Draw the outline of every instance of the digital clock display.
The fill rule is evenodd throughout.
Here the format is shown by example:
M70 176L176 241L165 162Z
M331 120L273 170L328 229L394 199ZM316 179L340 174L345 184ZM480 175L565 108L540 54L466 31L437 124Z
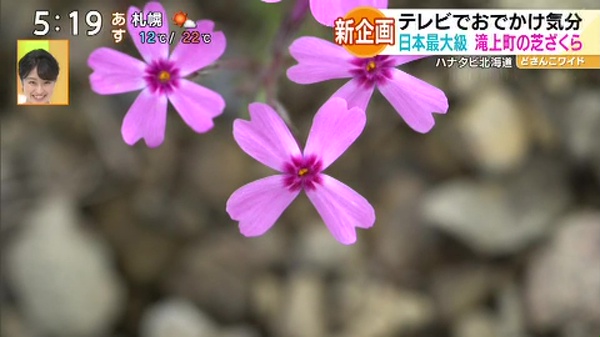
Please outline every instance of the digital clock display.
M33 31L33 35L38 36L45 36L50 32L52 19L57 22L53 29L57 32L61 31L62 27L60 24L61 15L59 13L52 16L49 10L35 10L33 22L35 28ZM87 36L95 36L102 30L103 24L102 14L96 10L90 10L85 13L84 20L85 24L88 28L85 32ZM74 10L68 13L70 32L71 36L79 36L79 31L80 13L78 10Z

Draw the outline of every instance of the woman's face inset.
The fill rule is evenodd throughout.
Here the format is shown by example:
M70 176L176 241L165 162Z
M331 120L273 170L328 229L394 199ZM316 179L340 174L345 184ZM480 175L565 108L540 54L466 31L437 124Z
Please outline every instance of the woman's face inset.
M37 67L34 67L31 71L23 80L23 90L26 97L26 103L39 104L48 104L52 96L56 82L57 81L43 80L38 76Z

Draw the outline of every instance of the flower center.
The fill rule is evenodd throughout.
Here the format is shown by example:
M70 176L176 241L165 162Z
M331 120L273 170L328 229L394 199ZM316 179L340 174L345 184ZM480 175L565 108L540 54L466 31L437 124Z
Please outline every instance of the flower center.
M373 71L376 67L376 63L372 60L367 63L366 70L369 72Z
M146 68L146 74L144 78L152 93L159 94L169 94L176 88L179 86L179 70L172 61L161 59L151 62Z
M171 76L170 73L164 70L159 73L158 78L160 82L164 83L169 81Z
M298 176L301 177L307 174L310 171L306 168L301 168L298 172Z
M291 158L289 162L285 164L284 171L284 185L291 191L296 191L303 188L308 189L315 189L317 185L322 182L321 171L323 166L320 159L313 155L308 155L310 156L296 157Z
M392 78L392 71L394 68L394 60L389 56L377 56L370 58L354 58L349 62L354 66L351 72L361 85L368 87L378 84L380 85Z

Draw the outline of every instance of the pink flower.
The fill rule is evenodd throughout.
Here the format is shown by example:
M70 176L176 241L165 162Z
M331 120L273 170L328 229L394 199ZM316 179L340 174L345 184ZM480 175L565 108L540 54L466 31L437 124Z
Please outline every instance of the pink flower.
M352 78L333 95L347 100L349 107L358 107L366 111L370 99L376 86L409 126L418 132L425 133L431 130L435 123L433 113L446 113L448 108L448 100L443 91L396 68L401 65L427 56L377 56L370 58L359 58L352 55L342 47L331 42L315 37L301 37L294 41L290 47L290 53L299 63L288 69L287 75L290 80L302 84L310 84L332 79L345 78Z
M226 209L232 219L239 221L240 232L247 237L260 236L270 229L283 212L303 189L336 240L344 244L353 244L356 240L355 227L366 228L373 226L375 219L374 210L367 200L343 183L323 173L359 136L366 124L366 115L361 109L355 108L348 109L346 102L339 98L334 98L324 103L315 116L305 149L301 152L296 141L283 121L275 111L266 104L254 103L249 106L251 121L238 120L234 122L234 138L244 151L263 164L281 173L252 182L236 190L227 201Z
M366 6L378 8L387 8L388 4L388 0L310 0L310 8L313 15L318 22L326 26L332 27L336 19L340 17L344 17L348 12L357 7L362 6Z
M310 0L310 8L313 15L318 22L326 26L332 27L335 19L339 17L344 17L348 12L356 7L363 6L368 6L378 8L387 8L388 4L388 0ZM263 2L272 3L280 2L282 0L262 0Z
M223 112L226 103L218 93L183 78L212 63L222 55L226 46L225 36L221 31L214 31L214 22L206 20L196 21L198 32L211 34L211 42L207 44L184 44L179 42L169 57L169 44L163 44L156 38L153 44L142 44L139 33L144 32L147 37L150 30L169 37L168 16L160 2L149 2L144 8L144 13L152 12L161 12L164 21L162 27L134 27L129 19L127 23L128 32L133 39L135 45L143 58L144 62L110 48L99 48L92 52L88 60L88 65L94 70L90 77L92 90L102 95L123 93L143 89L124 117L121 131L124 141L131 146L143 137L148 147L156 147L163 143L166 124L167 103L169 100L183 119L195 132L204 133L213 127L212 119ZM138 8L130 7L126 17L131 18L133 12L139 12Z

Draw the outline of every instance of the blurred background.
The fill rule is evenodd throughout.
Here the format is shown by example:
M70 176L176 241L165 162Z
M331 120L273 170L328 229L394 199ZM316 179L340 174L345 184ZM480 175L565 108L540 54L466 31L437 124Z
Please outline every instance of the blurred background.
M129 36L116 46L110 34L110 13L145 4L141 1L2 1L0 57L6 80L0 81L1 151L1 232L0 335L8 337L192 337L203 336L230 337L288 336L299 337L594 337L600 333L600 71L435 68L435 56L408 64L401 69L444 89L451 103L447 115L436 115L436 127L426 135L417 134L405 124L382 95L376 92L369 106L367 127L361 137L327 172L355 189L373 204L378 219L372 229L358 232L358 243L347 247L335 242L306 196L301 195L266 235L251 239L243 237L225 211L225 201L239 186L273 173L241 151L232 138L232 120L247 117L247 104L264 95L262 77L270 69L276 70L275 94L299 141L305 141L314 113L344 80L302 86L289 81L284 71L295 63L284 48L280 67L273 67L272 45L284 16L293 8L294 0L270 5L257 0L163 1L169 15L184 10L193 20L210 19L225 33L229 45L218 66L199 77L198 82L223 94L228 106L210 133L198 135L188 128L170 105L164 145L149 150L142 141L130 148L122 139L119 125L137 93L101 97L90 90L87 57L96 47L109 46L139 58ZM16 40L32 38L34 10L47 9L65 16L71 11L99 10L105 18L102 33L92 38L52 32L46 38L71 40L70 107L16 107ZM390 7L531 8L598 9L597 1L536 1L413 0L390 2ZM331 39L331 31L316 24L310 13L294 37L308 34Z

